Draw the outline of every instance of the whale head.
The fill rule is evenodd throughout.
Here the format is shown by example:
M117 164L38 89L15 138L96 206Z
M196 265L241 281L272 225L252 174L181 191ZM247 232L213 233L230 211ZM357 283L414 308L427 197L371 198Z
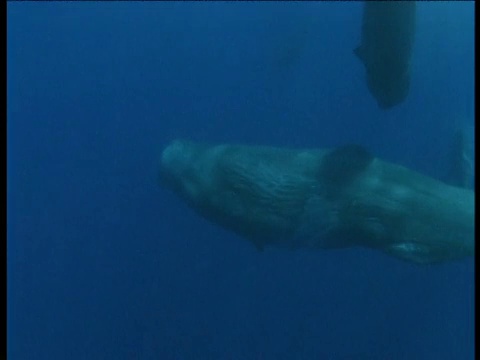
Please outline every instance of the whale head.
M159 175L158 179L161 186L165 187L173 191L185 200L191 205L195 206L204 203L207 198L211 197L211 193L216 193L215 167L217 163L216 158L218 154L222 152L223 146L212 147L204 144L181 140L175 140L166 147L161 154Z
M170 189L182 196L187 197L192 195L197 191L198 181L197 176L193 170L196 157L198 156L197 145L187 141L175 140L166 147L161 154L158 180L160 185Z

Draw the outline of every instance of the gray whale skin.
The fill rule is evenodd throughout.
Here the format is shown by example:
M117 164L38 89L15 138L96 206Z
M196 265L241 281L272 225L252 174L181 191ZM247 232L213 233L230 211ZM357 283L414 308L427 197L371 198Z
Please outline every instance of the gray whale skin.
M225 145L209 145L177 140L163 150L160 162L160 183L172 190L202 216L248 239L260 250L267 246L279 246L289 248L333 249L360 246L379 250L400 259L419 264L437 263L471 257L474 252L474 191L448 185L403 167L375 158L360 146L350 145L334 149L287 149L259 146Z

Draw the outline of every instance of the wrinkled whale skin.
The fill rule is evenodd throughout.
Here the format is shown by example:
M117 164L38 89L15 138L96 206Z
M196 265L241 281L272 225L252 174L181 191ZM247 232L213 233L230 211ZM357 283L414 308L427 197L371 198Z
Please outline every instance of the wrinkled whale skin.
M337 149L286 149L262 146L212 145L176 140L164 149L161 156L160 183L171 189L202 216L248 239L260 250L269 245L291 248L332 249L359 246L377 249L406 261L423 264L457 260L474 255L474 194L472 190L451 186L398 165L386 162L372 156L360 147L344 147Z

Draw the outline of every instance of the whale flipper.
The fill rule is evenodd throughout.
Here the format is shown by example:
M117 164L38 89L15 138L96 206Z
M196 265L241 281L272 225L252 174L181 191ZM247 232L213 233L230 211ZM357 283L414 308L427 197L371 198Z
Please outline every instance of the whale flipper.
M351 144L353 145L346 145L333 150L326 154L322 159L319 172L319 178L324 187L324 193L330 200L340 193L341 187L345 186L349 183L370 164L374 157L363 147L359 145Z
M353 144L351 145L346 145L333 150L325 156L322 160L320 171L321 171L321 175L326 177L333 182L340 182L342 183L350 181L355 175L365 169L373 159L373 157L363 146Z
M451 153L450 166L446 178L446 182L454 186L469 188L472 186L474 173L474 162L471 154L473 154L473 148L472 140L470 140L466 128L458 128L453 135L453 141Z

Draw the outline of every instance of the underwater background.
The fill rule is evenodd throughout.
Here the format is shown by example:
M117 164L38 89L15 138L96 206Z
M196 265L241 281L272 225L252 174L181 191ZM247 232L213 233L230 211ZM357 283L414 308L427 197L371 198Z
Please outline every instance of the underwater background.
M410 93L404 102L387 111L380 109L366 87L364 66L352 53L360 41L362 2L294 2L161 2L7 3L7 359L332 359L474 359L474 259L438 265L420 266L405 263L378 252L361 249L330 251L291 251L272 249L259 252L248 242L198 216L170 192L157 185L158 158L163 147L176 137L214 143L228 142L288 147L331 147L357 142L377 156L442 180L448 168L453 134L459 128L468 128L473 141L474 111L474 2L418 2Z

